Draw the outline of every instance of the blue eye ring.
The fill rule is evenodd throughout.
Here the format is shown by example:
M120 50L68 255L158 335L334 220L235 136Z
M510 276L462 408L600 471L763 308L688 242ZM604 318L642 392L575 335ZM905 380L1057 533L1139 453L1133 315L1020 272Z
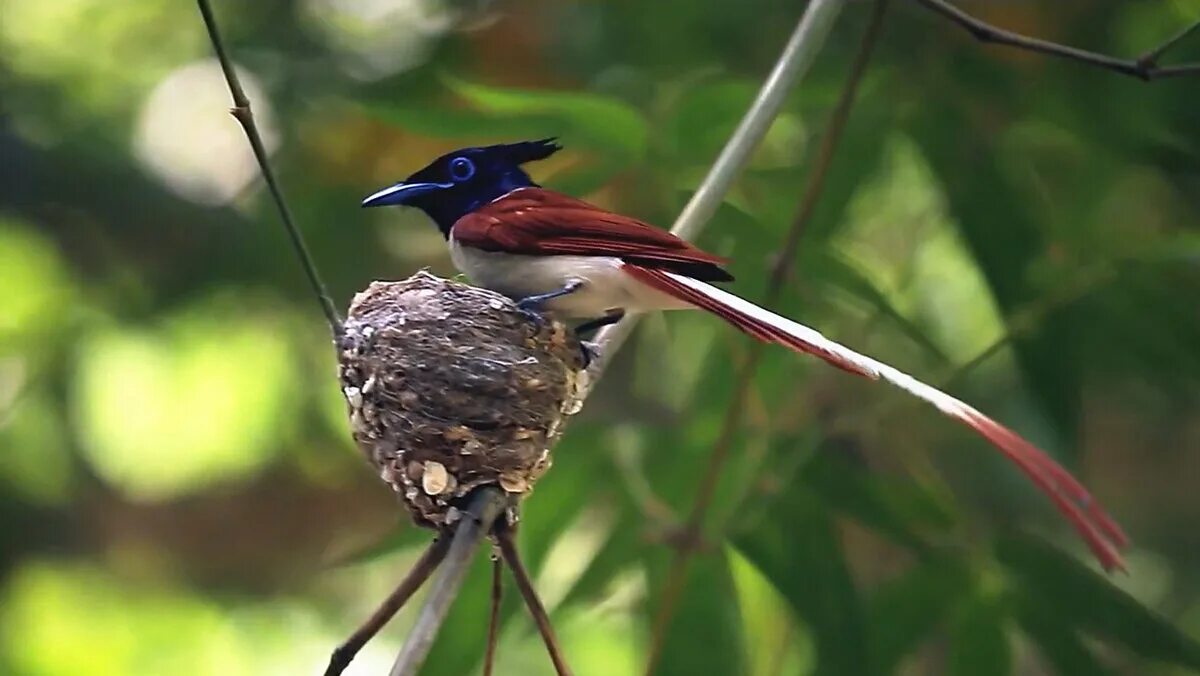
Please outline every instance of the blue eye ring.
M475 165L470 159L463 157L456 157L449 164L449 171L451 178L459 182L468 180L475 174Z

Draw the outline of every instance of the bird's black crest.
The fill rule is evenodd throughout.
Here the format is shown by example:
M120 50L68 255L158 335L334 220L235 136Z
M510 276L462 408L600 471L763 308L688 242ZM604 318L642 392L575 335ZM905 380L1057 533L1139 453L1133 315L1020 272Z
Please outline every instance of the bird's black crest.
M504 156L516 165L544 159L562 149L554 136L544 139L519 142L515 143L494 145L483 149L487 154L493 153Z

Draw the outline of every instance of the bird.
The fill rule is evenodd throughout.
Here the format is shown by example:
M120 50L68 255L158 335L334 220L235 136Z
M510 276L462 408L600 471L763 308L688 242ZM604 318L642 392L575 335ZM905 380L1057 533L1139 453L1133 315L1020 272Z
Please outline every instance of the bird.
M758 306L716 285L734 280L724 267L729 260L702 250L667 231L538 185L523 168L562 149L554 137L461 149L442 155L407 178L363 198L362 207L404 206L418 208L430 217L447 241L452 262L473 283L513 298L521 312L583 321L575 329L581 333L610 324L631 313L691 309L707 311L754 338L812 356L860 377L888 382L978 433L1021 470L1052 502L1076 530L1105 571L1125 570L1121 550L1128 546L1128 537L1081 483L1051 457L1013 431L960 400L897 369L828 339L818 331Z

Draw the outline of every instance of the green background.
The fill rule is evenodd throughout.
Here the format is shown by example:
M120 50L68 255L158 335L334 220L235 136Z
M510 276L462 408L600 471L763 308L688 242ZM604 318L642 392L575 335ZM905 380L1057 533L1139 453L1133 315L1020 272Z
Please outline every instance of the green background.
M1184 674L1200 664L1200 77L1150 82L979 43L911 2L893 1L854 110L776 309L923 379L941 384L1019 431L1077 472L1132 535L1128 575L1103 576L1050 504L979 438L899 393L776 348L764 352L675 618L665 636L659 674ZM351 445L327 334L235 123L195 5L185 0L0 0L0 673L28 676L67 674L311 674L400 578L427 540ZM358 209L358 200L454 147L557 135L567 149L532 169L544 184L665 226L682 207L736 124L803 9L785 0L524 0L460 3L460 12L433 0L224 0L214 7L249 88L289 199L339 307L372 279L399 279L422 267L452 275L442 239L416 212ZM687 513L725 416L749 340L700 314L646 320L555 452L555 465L526 504L521 544L577 674L641 674L672 555L671 536ZM870 2L849 2L818 58L699 243L732 259L738 294L760 299L869 17ZM1005 27L1117 55L1135 55L1200 17L1196 0L1061 3L1022 1L963 4ZM423 674L478 673L486 624L487 564L481 556ZM550 664L510 588L498 674L550 674ZM409 607L347 672L384 674L416 614ZM1167 60L1200 59L1200 34Z

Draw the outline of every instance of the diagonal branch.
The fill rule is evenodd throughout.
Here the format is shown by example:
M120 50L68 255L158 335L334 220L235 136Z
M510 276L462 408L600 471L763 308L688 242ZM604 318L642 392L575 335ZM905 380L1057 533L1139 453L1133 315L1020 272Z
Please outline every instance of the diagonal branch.
M501 606L503 594L502 574L503 568L503 562L500 557L493 554L489 621L487 639L484 661L483 676L493 676L495 658L498 636Z
M671 232L685 239L694 239L703 229L715 213L753 152L782 108L789 92L811 64L831 29L834 20L846 0L811 0L777 62L733 134L701 183L673 225ZM633 330L638 319L637 315L631 315L614 325L602 329L596 339L598 356L589 369L590 381L593 385L602 374L612 356Z
M415 676L429 653L435 638L463 582L479 541L490 531L506 505L504 493L496 486L486 485L477 489L470 497L470 502L456 528L445 560L414 626L390 672L390 676Z
M379 632L435 570L445 557L449 548L449 538L439 537L432 542L398 586L363 625L344 643L334 650L324 676L339 676L350 663L365 644Z
M231 94L234 107L229 111L239 123L247 137L264 179L278 210L287 234L303 268L313 292L321 306L327 322L335 338L342 335L342 321L318 273L314 262L301 233L296 225L290 209L270 164L269 157L254 119L250 102L243 89L232 62L227 53L211 8L209 0L197 0L202 17Z
M513 538L513 528L505 524L500 524L495 530L494 537L500 549L504 562L512 572L518 588L545 644L558 676L570 676L571 672L566 663L546 610L537 594L527 570L520 556Z
M1168 51L1193 32L1200 28L1200 21L1182 30L1160 45L1133 59L1123 59L1020 34L990 24L942 0L914 0L928 9L962 27L978 40L1070 60L1131 76L1147 81L1169 77L1200 74L1200 63L1191 63L1171 66L1159 66L1158 61Z
M650 649L645 674L653 674L665 643L665 638L684 588L689 564L701 541L701 532L705 518L713 500L718 482L732 446L734 434L739 428L753 379L764 345L756 342L739 371L731 402L709 456L709 461L686 522L682 543L671 563L661 605L654 622ZM776 302L795 258L799 243L811 219L822 191L839 141L845 128L863 76L882 29L887 0L875 0L869 22L845 84L834 109L828 128L823 136L796 215L787 235L781 252L771 271L763 305L768 307Z

